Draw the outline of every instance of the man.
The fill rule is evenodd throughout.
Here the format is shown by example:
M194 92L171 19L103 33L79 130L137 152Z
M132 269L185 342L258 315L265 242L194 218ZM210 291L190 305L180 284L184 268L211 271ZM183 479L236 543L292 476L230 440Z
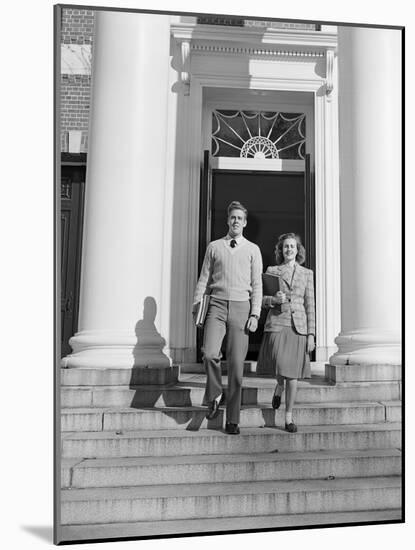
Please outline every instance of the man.
M227 213L228 234L223 238L212 242L208 245L193 301L193 310L195 314L199 302L204 294L210 294L209 306L204 327L203 351L203 360L207 375L206 392L205 397L209 407L206 418L215 419L219 413L219 407L224 399L221 378L221 345L226 333L227 339L226 355L228 368L228 390L226 396L226 432L230 434L240 434L239 426L243 370L249 342L249 331L256 331L261 308L262 296L262 257L258 246L243 237L243 230L247 224L247 210L241 203L234 201L228 206Z

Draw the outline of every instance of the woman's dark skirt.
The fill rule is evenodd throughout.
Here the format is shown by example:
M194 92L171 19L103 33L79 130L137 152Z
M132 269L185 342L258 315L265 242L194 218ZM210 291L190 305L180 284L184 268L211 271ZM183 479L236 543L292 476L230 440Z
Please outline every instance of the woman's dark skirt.
M276 376L279 375L288 378L296 379L311 378L309 354L307 352L307 336L298 334L293 327L284 327L280 332L264 332L258 357L257 368L257 374L263 374L268 373Z

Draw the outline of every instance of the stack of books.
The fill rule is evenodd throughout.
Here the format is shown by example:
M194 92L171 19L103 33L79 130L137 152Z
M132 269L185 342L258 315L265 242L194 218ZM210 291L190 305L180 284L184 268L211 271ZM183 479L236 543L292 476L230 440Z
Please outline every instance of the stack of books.
M198 308L196 314L195 323L198 328L202 328L204 324L205 321L208 308L210 299L210 295L204 295L198 305Z

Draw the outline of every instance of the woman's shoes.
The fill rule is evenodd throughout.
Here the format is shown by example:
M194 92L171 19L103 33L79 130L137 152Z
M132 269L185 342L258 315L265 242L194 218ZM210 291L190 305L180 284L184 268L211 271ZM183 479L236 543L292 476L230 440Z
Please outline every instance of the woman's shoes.
M278 395L277 392L278 384L277 384L272 400L272 405L273 409L277 409L280 407L281 403L281 395L282 395L283 387L280 395L279 393Z
M273 409L277 409L280 407L281 403L281 396L276 394L274 394L272 401L272 405Z
M290 424L285 423L285 430L288 432L293 433L297 432L297 427L295 423L294 422L288 423Z

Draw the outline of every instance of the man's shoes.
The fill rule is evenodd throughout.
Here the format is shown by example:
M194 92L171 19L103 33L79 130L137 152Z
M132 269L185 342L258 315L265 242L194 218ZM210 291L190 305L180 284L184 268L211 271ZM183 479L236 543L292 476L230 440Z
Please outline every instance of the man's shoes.
M226 421L225 428L226 433L234 435L236 435L240 434L240 430L238 424L227 422Z
M285 423L285 430L288 432L293 433L297 432L297 427L295 423L294 422L288 423L290 424Z
M222 392L220 399L215 399L209 403L209 409L206 415L207 420L212 420L216 418L219 414L220 410L219 409L220 405L222 405L224 401L224 395Z

